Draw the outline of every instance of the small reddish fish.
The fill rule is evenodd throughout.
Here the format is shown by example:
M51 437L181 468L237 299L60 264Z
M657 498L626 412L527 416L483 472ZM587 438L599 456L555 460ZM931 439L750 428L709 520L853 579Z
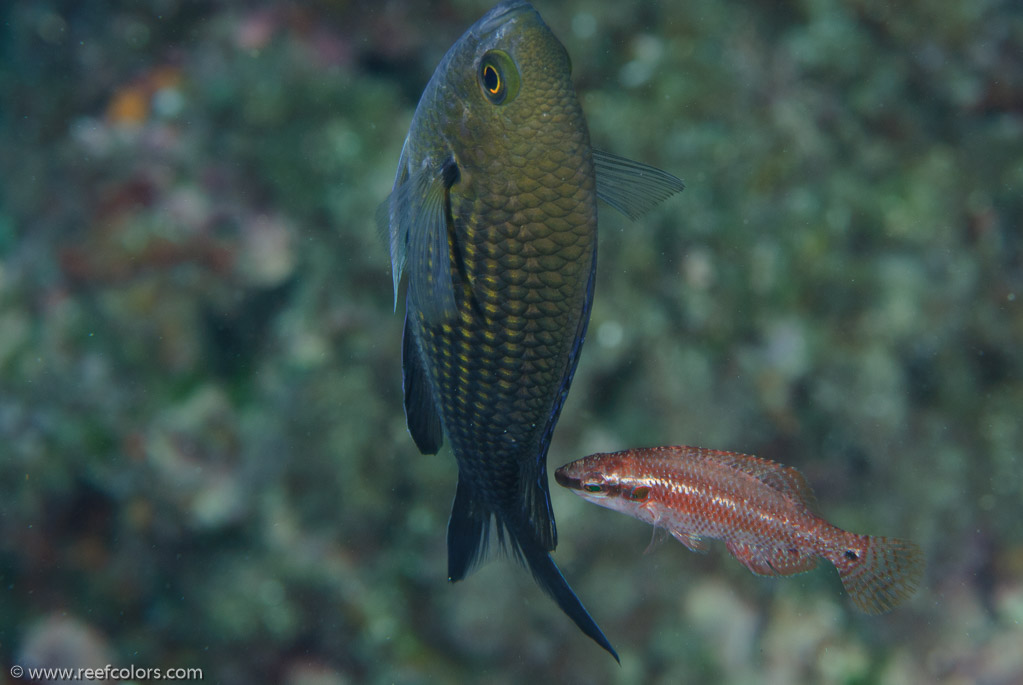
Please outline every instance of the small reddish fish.
M731 554L757 575L790 575L814 569L820 556L834 564L856 608L874 615L888 611L912 595L921 581L924 555L915 543L897 539L854 534L831 525L816 513L815 496L802 474L796 469L750 455L680 445L595 454L564 465L554 474L558 483L591 502L629 515L668 531L692 551L705 551L704 537L723 540Z

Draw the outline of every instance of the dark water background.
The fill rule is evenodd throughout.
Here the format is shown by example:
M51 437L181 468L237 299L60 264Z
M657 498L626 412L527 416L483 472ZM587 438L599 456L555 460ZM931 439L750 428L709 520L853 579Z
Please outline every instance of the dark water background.
M561 540L555 559L623 657L621 669L579 632L512 562L498 559L458 586L446 583L444 528L456 478L451 452L421 457L405 431L400 400L400 316L393 314L389 264L373 223L374 207L386 196L417 96L443 53L488 3L328 2L242 4L163 2L8 2L0 18L0 684L14 665L201 667L207 682L330 685L341 683L1021 683L1023 672L1023 9L1019 2L621 2L582 0L537 5L567 47L596 145L678 173L689 189L636 224L602 210L596 300L587 344L549 456L553 467L595 451L679 442L753 453L802 469L831 521L852 531L911 537L928 553L926 584L906 606L879 618L855 613L830 567L789 579L755 578L718 546L699 556L670 541L645 554L650 528L559 491L553 493Z

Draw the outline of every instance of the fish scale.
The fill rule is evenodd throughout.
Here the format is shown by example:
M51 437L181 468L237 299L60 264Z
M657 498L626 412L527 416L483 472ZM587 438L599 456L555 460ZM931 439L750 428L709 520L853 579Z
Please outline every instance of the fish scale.
M766 540L780 541L804 556L813 552L815 541L821 536L823 520L812 515L805 506L772 490L759 487L760 482L751 474L703 457L699 451L692 451L687 459L676 459L672 452L649 460L650 475L646 480L662 495L661 500L665 507L664 522L695 535L721 539L727 537L738 544L758 547Z

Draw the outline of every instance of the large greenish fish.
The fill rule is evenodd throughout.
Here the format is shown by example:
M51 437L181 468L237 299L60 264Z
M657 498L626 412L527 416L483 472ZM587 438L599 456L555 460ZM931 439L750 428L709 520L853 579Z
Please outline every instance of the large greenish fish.
M684 187L678 179L657 169L591 149L586 123L570 77L570 60L564 48L529 3L507 0L482 17L447 52L421 96L401 155L394 188L377 217L388 234L396 300L403 273L407 273L406 313L402 352L404 403L408 430L422 453L436 454L446 433L459 466L458 483L448 527L448 572L451 582L462 579L485 558L493 522L500 544L528 566L537 582L590 638L619 658L548 555L556 547L556 529L549 495L546 461L549 443L576 367L591 308L596 252L597 197L633 218Z

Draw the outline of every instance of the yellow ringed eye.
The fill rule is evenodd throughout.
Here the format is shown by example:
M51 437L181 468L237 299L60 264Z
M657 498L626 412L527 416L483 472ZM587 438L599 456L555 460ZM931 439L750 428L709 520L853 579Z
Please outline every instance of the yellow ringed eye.
M501 86L501 81L500 76L497 71L493 66L488 64L483 67L483 81L484 87L491 95L496 95L500 92Z
M480 61L477 74L480 87L484 95L492 104L503 105L513 100L518 93L520 82L520 74L514 61L508 53L500 50L490 50L483 55Z

